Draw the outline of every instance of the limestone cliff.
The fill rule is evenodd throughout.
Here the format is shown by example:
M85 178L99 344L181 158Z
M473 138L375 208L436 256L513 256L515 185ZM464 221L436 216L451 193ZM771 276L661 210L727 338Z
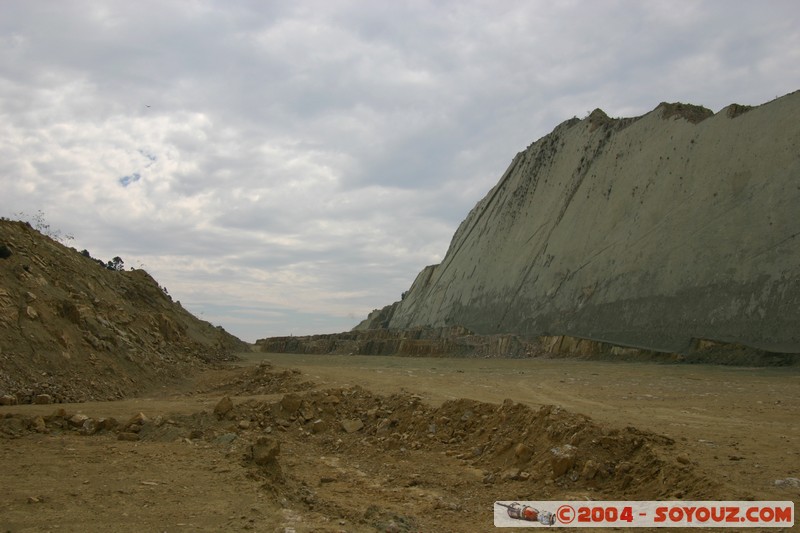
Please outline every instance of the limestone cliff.
M456 232L442 263L424 268L403 299L359 325L356 329L464 326L479 334L511 333L528 336L565 335L660 351L685 352L696 338L747 345L775 352L800 353L800 104L800 91L753 108L733 104L715 114L701 107L663 103L646 115L631 119L612 119L598 109L582 120L570 119L517 155L495 187L473 208Z

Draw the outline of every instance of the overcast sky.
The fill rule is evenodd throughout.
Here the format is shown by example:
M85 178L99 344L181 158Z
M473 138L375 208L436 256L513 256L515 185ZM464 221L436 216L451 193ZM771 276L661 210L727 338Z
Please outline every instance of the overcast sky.
M43 213L52 228L75 237L68 244L104 260L120 255L128 266L145 268L193 313L249 341L268 336L348 331L372 310L397 300L424 266L440 261L459 222L499 179L514 155L567 119L601 108L613 117L642 115L663 101L699 104L716 111L731 103L758 105L800 88L800 2L736 0L428 1L117 1L6 1L0 7L0 216Z

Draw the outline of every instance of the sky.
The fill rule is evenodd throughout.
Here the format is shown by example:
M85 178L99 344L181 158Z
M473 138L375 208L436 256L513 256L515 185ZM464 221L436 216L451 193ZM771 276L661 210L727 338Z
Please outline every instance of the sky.
M681 0L303 1L163 0L149 1L7 0L0 5L0 217L44 221L64 243L105 261L119 255L127 267L144 268L192 313L250 342L263 337L348 331L373 310L398 300L424 266L440 262L458 225L502 175L515 155L564 121L600 108L613 117L640 116L664 101L700 104L716 112L730 103L759 105L800 88L800 1Z

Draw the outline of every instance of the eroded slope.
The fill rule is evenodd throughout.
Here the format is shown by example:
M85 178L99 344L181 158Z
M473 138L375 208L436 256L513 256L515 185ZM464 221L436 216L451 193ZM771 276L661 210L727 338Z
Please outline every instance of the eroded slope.
M113 271L45 236L24 223L1 220L0 225L0 243L6 251L0 261L0 394L6 402L17 401L21 403L77 401L119 398L157 384L162 384L206 363L228 359L231 353L245 348L245 344L223 330L196 318L171 299L144 270Z

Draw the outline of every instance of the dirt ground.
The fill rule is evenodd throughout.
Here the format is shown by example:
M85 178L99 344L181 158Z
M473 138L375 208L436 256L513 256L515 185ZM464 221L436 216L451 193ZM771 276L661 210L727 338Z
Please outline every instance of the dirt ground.
M519 360L328 356L246 353L242 362L205 371L176 387L165 387L138 398L103 403L0 406L0 532L91 531L470 532L492 531L494 500L798 500L800 489L800 368L748 368L534 359Z

